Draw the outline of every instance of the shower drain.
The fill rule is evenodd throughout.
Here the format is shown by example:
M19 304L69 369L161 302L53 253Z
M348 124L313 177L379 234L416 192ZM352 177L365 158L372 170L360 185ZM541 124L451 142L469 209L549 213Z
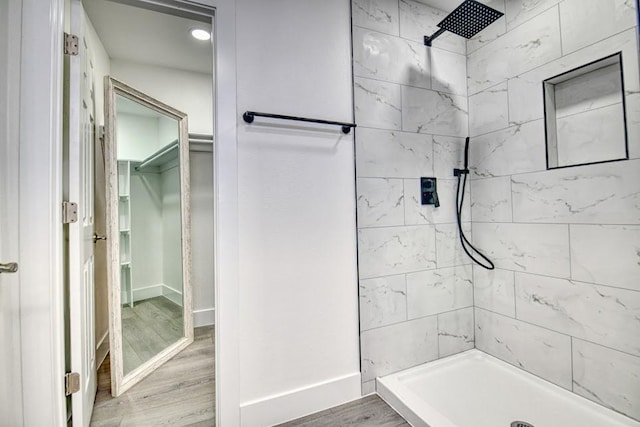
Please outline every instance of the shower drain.
M513 421L510 427L534 427L533 425L523 421Z

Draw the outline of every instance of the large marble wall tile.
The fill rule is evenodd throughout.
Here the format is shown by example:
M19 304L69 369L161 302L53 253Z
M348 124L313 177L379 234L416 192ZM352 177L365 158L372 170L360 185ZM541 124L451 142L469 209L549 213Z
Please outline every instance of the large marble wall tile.
M393 130L400 130L402 126L402 115L401 110L402 106L400 85L357 77L354 79L355 111L356 123L361 126Z
M431 87L437 91L459 95L466 96L467 90L466 56L433 47L429 49L422 45L420 51L426 51L430 54L431 74Z
M523 73L561 56L558 11L556 6L523 24L482 48L468 55L467 71L469 77L468 82L469 94L474 94L508 79Z
M511 317L515 317L515 309L514 272L500 269L488 270L474 264L473 269L474 301L474 305L481 308Z
M419 43L373 31L355 27L353 33L353 50L354 72L356 76L386 81L425 88L431 88L430 62L430 55Z
M402 86L402 126L403 130L412 132L451 136L466 136L468 131L467 97L411 87Z
M614 286L633 290L640 291L640 226L588 225L570 225L571 241L571 278L575 280Z
M626 109L628 140L629 158L634 159L640 159L640 92L626 96Z
M507 82L502 83L469 97L469 133L471 137L507 128L509 126L508 109L508 99Z
M475 343L477 348L562 387L571 390L571 338L567 336L478 308L475 308Z
M484 135L472 139L469 147L470 155L469 166L474 178L486 178L546 170L546 153L545 148L544 125L543 120L538 120Z
M443 268L439 269L407 274L407 310L409 319L417 318L449 311L456 309L473 306L472 270L470 265L451 268Z
M490 42L494 40L506 32L506 17L504 16L494 22L467 41L467 53L473 52ZM504 13L505 11L505 0L486 0L481 2L486 5Z
M406 177L433 176L433 144L431 136L411 133L362 128L357 127L355 141L356 149L356 172L358 177Z
M393 35L399 35L399 13L397 0L352 0L352 19L353 25Z
M362 375L364 381L368 381L378 377L434 360L438 358L438 347L437 316L431 316L423 318L362 332L361 339Z
M640 79L638 69L638 51L635 30L631 29L589 46L509 80L508 84L509 90L509 116L511 124L518 124L539 119L544 117L542 81L557 75L618 52L622 52L625 90L629 93L640 91Z
M616 104L557 119L556 123L557 129L557 156L559 165L573 165L591 163L601 161L624 159L627 155L623 103Z
M474 348L473 308L469 307L460 310L444 313L438 315L439 357L444 357Z
M507 30L510 31L517 26L522 24L538 15L544 11L554 6L562 0L506 0L506 12Z
M470 181L471 193L471 213L473 221L486 222L512 222L511 187L511 180L509 176L475 180Z
M436 135L432 138L434 158L434 174L439 179L454 179L453 168L463 168L464 164L464 148L465 138L441 136Z
M618 33L625 29L632 28L637 25L636 4L633 0L565 0L560 3L560 15L562 35L562 44L563 54L569 53Z
M423 44L424 36L429 36L438 30L437 24L443 20L448 14L448 12L433 8L422 3L411 0L399 0L400 20L400 36ZM466 55L466 46L465 39L454 34L447 32L436 39L433 43L433 47L439 48Z
M437 267L442 268L468 264L472 262L466 254L461 246L458 227L457 223L452 223L448 224L436 224L436 241ZM471 223L462 223L462 227L466 237L470 241L472 240Z
M493 261L497 268L548 275L556 277L569 278L569 231L567 225L540 224L473 223L473 241L476 247Z
M515 279L517 318L537 325L623 351L640 356L640 292L567 280L521 273L515 273Z
M437 182L437 190L440 202L440 206L437 208L432 205L421 205L420 179L404 180L405 192L405 225L433 224L452 223L457 222L456 207L457 180L445 180L439 179ZM465 202L462 215L463 221L470 221L470 193L468 185L465 192Z
M580 340L573 339L573 391L582 396L640 421L640 358Z
M407 320L407 308L406 285L405 275L396 275L381 278L361 280L359 288L360 310L360 326L361 330L367 330L373 328L400 322Z
M622 103L622 93L620 68L619 64L614 64L609 66L594 70L588 73L578 76L557 84L554 87L555 103L555 111L558 118L585 112L614 104Z
M435 244L435 231L434 226L408 226L406 227L372 228L359 230L359 269L361 278L369 278L429 269L436 267Z
M359 228L404 225L404 202L403 181L399 179L371 178L359 178L357 181L357 216Z
M514 222L568 223L631 224L640 224L640 160L634 160L552 170L538 173L525 174L512 177Z

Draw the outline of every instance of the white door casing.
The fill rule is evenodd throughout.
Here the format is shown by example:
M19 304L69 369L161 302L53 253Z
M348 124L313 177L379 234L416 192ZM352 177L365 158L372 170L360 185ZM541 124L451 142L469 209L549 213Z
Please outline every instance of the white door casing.
M20 0L0 1L0 263L18 262L19 253L19 200L18 193L19 165L19 133L18 124L19 100L19 62L12 59L19 55L20 29ZM18 426L23 424L22 400L20 318L19 271L15 273L0 273L0 364L3 373L0 387L0 426Z
M97 386L97 372L95 351L94 254L94 243L93 239L94 225L94 171L93 162L94 134L93 75L91 53L84 38L83 23L84 13L81 0L71 0L69 22L71 34L78 36L78 55L68 57L68 78L65 89L68 99L67 161L68 169L68 187L66 193L69 202L77 203L77 221L69 224L68 276L69 280L70 366L72 371L80 374L80 390L72 395L72 418L74 427L85 427L89 425ZM97 244L103 244L100 240Z

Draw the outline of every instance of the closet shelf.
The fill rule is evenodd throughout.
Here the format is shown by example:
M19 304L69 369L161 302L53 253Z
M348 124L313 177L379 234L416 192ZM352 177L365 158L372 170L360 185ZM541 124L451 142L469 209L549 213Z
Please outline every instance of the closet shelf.
M157 151L145 159L138 165L135 168L136 171L140 171L146 168L160 166L165 164L173 160L178 159L179 155L178 144L178 140L175 141Z

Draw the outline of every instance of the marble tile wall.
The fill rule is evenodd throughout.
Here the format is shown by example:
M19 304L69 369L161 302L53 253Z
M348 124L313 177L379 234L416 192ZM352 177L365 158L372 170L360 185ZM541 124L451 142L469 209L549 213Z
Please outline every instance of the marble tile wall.
M456 225L455 198L457 183L452 174L452 168L462 166L462 151L468 131L466 48L465 40L449 33L438 38L430 50L423 45L423 36L432 34L446 13L412 0L353 0L353 62L355 76L356 156L360 294L360 315L363 392L372 392L377 377L473 348L474 340L472 268L459 246ZM420 205L420 177L434 177L438 179L439 208ZM463 215L465 229L470 232L470 203L466 203ZM479 45L488 39L476 40Z
M502 5L506 17L486 34L467 42L467 61L472 180L471 185L472 240L496 263L497 269L492 272L473 266L475 347L636 420L640 419L640 157L638 43L636 2L625 0L506 0ZM546 170L542 80L618 52L622 52L630 160ZM585 123L560 129L571 142L579 145L587 122L593 122L584 111L610 106L601 96L602 106L589 100L574 100L564 108L567 114L577 114ZM605 143L615 133L604 121L598 132L589 132L588 137Z

